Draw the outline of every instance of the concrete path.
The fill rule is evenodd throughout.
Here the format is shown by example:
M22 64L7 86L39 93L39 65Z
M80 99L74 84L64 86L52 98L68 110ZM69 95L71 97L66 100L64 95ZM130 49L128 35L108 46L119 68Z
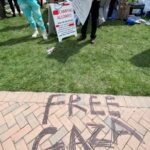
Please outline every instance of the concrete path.
M107 95L73 94L44 93L24 92L0 92L0 150L150 150L150 97L140 97L118 96Z

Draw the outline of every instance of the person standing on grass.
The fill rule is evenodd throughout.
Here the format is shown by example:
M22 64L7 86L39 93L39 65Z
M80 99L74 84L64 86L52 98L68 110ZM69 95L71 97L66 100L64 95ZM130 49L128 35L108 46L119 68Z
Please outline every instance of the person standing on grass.
M100 25L106 21L108 14L110 2L112 0L101 0L100 3L99 14L98 25Z
M90 19L90 15L91 13L92 24L91 39L91 44L94 44L95 43L96 35L98 21L99 13L100 0L93 0L90 12L83 26L82 26L80 38L79 36L78 41L85 40L86 38L86 34L88 25L89 17Z
M45 26L43 21L42 16L40 9L40 5L38 4L37 0L18 0L18 3L20 7L23 12L23 13L28 21L30 25L33 30L33 32L32 37L35 38L39 35L38 28L37 30L37 25L38 25L41 31L41 34L44 40L47 40L47 34Z
M114 10L115 9L117 4L118 4L119 1L117 0L111 0L108 13L108 18L111 18L112 15Z
M21 16L21 13L20 8L17 2L17 0L8 0L8 2L13 13L13 17L16 17L15 10L15 8L16 7L16 8L18 12L19 16ZM14 8L14 5L15 5L15 6ZM14 1L14 4L13 3Z

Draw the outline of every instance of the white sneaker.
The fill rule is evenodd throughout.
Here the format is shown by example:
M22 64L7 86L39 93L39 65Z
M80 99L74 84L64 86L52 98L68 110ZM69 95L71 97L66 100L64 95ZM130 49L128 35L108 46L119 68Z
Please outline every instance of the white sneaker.
M98 25L100 25L104 23L105 21L105 19L103 18L99 18L98 23Z
M41 34L44 40L47 40L48 39L47 32L45 31L41 31Z
M32 38L37 38L37 37L39 34L38 30L34 30L33 35L32 33Z
M55 47L53 47L47 50L48 55L50 55L55 49Z

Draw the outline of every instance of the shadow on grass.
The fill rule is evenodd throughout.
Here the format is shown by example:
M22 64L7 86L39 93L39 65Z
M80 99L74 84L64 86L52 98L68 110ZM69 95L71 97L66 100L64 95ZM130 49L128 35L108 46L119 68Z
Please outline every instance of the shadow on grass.
M48 38L48 40L44 40L41 38L42 39L37 42L39 45L42 44L54 44L58 42L57 35L49 35Z
M6 15L5 17L0 19L0 22L2 20L6 20L7 18L7 20L12 18L12 16L10 16Z
M13 38L13 39L10 39L6 41L0 42L0 48L1 46L11 46L16 44L24 43L32 40L32 41L35 40L34 38L31 38L31 35L27 35L27 36L19 37L19 38ZM37 38L36 39L37 39Z
M29 26L28 24L23 24L25 25L15 26L7 26L4 28L0 29L0 32L7 32L15 30L19 30L23 28L25 28Z
M57 42L55 46L55 50L53 51L51 55L47 56L48 59L55 59L60 62L62 63L66 63L66 62L69 58L70 57L78 53L82 47L87 46L85 45L89 44L89 43L88 39L87 41L79 42L75 39L74 40L68 39L67 39L61 43L59 43Z
M99 26L99 27L104 26L122 26L126 25L124 21L118 20L116 20L112 21L114 20L110 21L112 20L107 20L106 22Z
M145 51L139 54L138 54L131 58L131 60L130 60L132 64L133 64L138 67L150 67L150 49L149 49Z

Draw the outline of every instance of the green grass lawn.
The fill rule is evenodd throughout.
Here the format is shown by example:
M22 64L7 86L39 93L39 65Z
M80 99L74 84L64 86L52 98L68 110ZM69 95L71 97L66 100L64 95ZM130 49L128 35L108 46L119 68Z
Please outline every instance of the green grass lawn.
M89 39L83 42L77 42L75 37L64 39L62 43L58 43L56 36L50 36L48 41L44 42L41 38L31 39L31 31L23 17L17 17L15 18L6 19L0 21L0 90L21 91L38 91L61 92L99 93L135 95L150 95L150 27L143 25L127 26L119 21L112 22L108 22L98 29L97 36L97 43L94 45L89 44ZM47 54L47 49L52 47L55 45L56 49L49 57Z

